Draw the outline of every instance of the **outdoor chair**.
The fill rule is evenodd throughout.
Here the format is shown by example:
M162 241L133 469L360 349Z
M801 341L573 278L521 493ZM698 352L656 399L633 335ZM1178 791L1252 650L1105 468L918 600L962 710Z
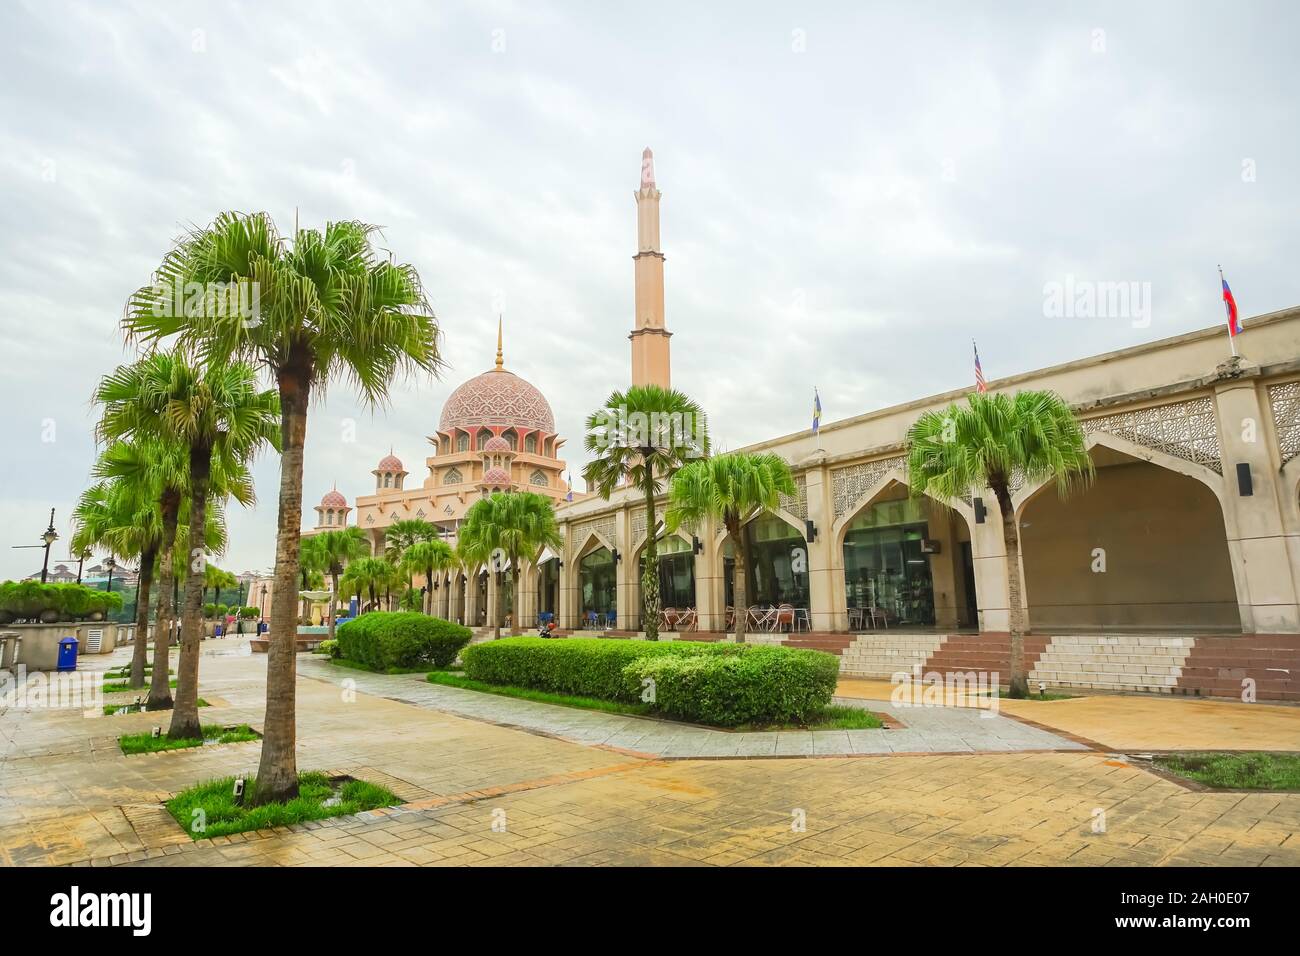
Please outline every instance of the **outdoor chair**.
M774 612L772 620L772 630L779 631L787 627L792 632L795 627L795 610L793 606L789 604L781 604Z

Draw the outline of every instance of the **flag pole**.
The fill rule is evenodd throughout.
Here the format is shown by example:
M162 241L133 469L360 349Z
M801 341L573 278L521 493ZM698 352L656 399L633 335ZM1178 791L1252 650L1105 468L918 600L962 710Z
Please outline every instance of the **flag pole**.
M1231 314L1230 309L1225 299L1224 305L1228 315L1228 334L1230 345L1231 353L1233 357L1238 357L1238 353L1235 344L1235 336L1232 329ZM1220 264L1217 267L1220 274L1221 282L1221 298L1223 291L1223 286L1226 281Z

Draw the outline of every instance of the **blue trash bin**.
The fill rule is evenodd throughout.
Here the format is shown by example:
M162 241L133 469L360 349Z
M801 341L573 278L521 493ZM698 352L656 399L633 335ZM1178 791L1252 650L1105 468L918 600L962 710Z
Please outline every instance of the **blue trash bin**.
M74 671L77 665L78 640L73 637L66 637L58 641L59 648L57 666L57 671Z
M266 633L269 629L269 623L265 621L260 621L258 625L258 633L262 634Z
M219 638L223 636L224 626L220 623L214 624L214 638Z

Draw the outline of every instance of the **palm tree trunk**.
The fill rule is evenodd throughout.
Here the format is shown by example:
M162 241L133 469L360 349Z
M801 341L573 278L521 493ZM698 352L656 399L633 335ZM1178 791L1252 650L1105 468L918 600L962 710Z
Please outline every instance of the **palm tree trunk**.
M168 738L172 740L201 738L202 734L197 710L198 692L199 651L203 628L202 611L204 584L202 570L204 563L202 534L192 530L190 538L189 571L186 580L181 621L181 645L177 681L177 693ZM190 448L190 529L205 529L211 469L211 449L202 445Z
M737 643L745 643L747 630L747 568L748 558L742 526L737 520L733 526L728 522L728 532L733 542L734 552L733 586L734 608L734 623L735 639Z
M433 616L434 598L435 592L433 578L434 570L431 565L426 568L425 614Z
M180 494L172 489L164 492L160 504L162 519L162 534L160 588L160 597L155 632L152 675L145 709L150 711L170 709L173 704L169 686L169 651L174 605L175 578L174 555L180 503Z
M1018 699L1028 696L1028 688L1024 657L1024 632L1020 562L1020 551L1017 525L1013 507L1008 489L995 487L993 491L998 501L1003 527L1009 605L1010 661L1009 696Z
M520 576L519 559L516 555L511 557L512 575L512 610L511 635L521 624L521 618L520 614L521 600L519 589Z
M646 469L645 496L647 520L647 539L643 556L644 566L641 578L643 620L642 627L648 641L657 641L659 637L659 620L661 605L657 553L656 524L652 456L647 456Z
M275 569L273 583L276 599L273 604L269 636L266 687L267 696L260 761L253 804L293 800L299 794L296 761L296 602L291 599L299 576L303 459L312 367L310 357L291 355L290 360L277 374L282 413L282 452Z
M499 576L499 572L493 571L489 571L492 587L492 597L489 605L493 610L492 619L491 623L493 628L493 639L500 639L500 620L501 616L500 601L500 590L498 584Z
M330 620L329 624L328 639L333 642L336 638L336 627L335 622L337 607L337 598L339 586L339 576L338 572L331 568L331 591L329 609Z
M136 634L133 648L130 685L134 689L144 688L144 674L147 658L149 607L150 594L153 576L153 566L157 556L158 544L150 544L140 553L140 569L137 582Z

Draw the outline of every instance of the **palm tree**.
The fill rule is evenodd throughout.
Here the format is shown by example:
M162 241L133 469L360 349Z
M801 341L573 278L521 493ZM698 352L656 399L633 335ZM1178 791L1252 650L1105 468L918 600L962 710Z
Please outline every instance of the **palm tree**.
M584 444L587 451L597 456L584 467L583 478L608 501L614 490L624 481L641 490L645 498L647 537L643 557L642 577L643 627L648 640L658 640L660 597L655 500L665 482L687 462L709 454L706 417L699 405L680 392L655 385L642 385L611 393L604 406L588 416Z
M209 562L204 568L203 576L205 589L210 587L213 591L214 604L220 603L220 589L230 590L239 586L239 582L235 575L219 568Z
M782 458L774 454L723 453L713 457L687 464L675 476L671 485L665 519L667 530L674 531L682 525L695 532L707 521L716 521L724 526L733 545L735 559L733 581L736 641L744 644L746 631L748 549L743 532L743 524L756 513L778 507L780 495L794 495L796 490L789 466Z
M475 502L468 510L459 532L459 541L468 557L489 564L497 615L492 622L494 637L500 637L500 604L496 597L498 575L504 568L493 566L503 556L510 564L515 599L518 603L521 558L534 556L544 547L560 548L561 544L552 500L548 497L531 492L496 493Z
M417 371L435 373L440 369L439 329L414 267L377 256L370 241L376 227L353 221L330 223L322 230L296 230L291 242L283 241L269 215L226 213L178 243L162 261L152 286L139 289L128 302L124 324L131 338L150 341L176 334L207 358L221 361L240 355L266 364L280 392L283 444L274 584L277 594L291 593L297 581L302 511L303 451L310 398L340 375L350 378L370 405L381 405L396 374ZM277 601L272 607L264 731L254 804L286 801L298 795L296 755L296 633L292 603ZM169 291L194 281L214 291L176 315ZM250 319L230 303L251 300L256 292L256 315Z
M95 546L139 565L136 602L136 636L133 647L130 683L131 688L143 688L147 657L149 605L157 555L161 544L161 518L157 491L140 480L118 479L97 482L82 493L73 515L76 530L71 543L75 554Z
M110 434L132 434L177 442L185 448L188 460L189 527L206 528L206 511L212 491L213 462L229 473L252 459L265 444L279 449L279 396L275 390L258 391L254 368L244 362L212 362L196 368L182 347L170 352L153 352L134 364L120 367L102 381L98 395L105 404L102 426ZM197 710L199 653L206 560L203 547L193 547L191 552L182 608L181 647L175 704L168 734L170 739L192 739L202 736Z
M439 539L416 541L406 549L402 558L402 568L409 575L423 573L426 579L425 606L421 609L427 614L432 614L432 607L434 587L434 574L452 568L456 562L454 551L446 541Z
M324 573L326 569L326 557L322 550L319 534L302 540L299 553L298 584L299 593L318 589L324 586ZM310 599L300 596L298 614L302 623L309 623Z
M420 518L398 520L384 529L385 541L385 557L396 566L402 567L404 554L411 546L419 542L431 540L438 536L437 529L432 523ZM408 578L408 586L412 586L412 579Z
M377 605L379 594L391 589L395 581L400 581L400 573L392 563L381 557L363 557L347 566L347 576L358 590L367 592L372 605Z
M1011 483L1017 475L1029 486L1052 480L1062 497L1091 482L1095 470L1087 451L1082 428L1066 401L1050 391L1021 391L1014 395L972 393L964 407L954 403L946 409L926 412L908 429L907 478L912 496L926 495L943 504L988 487L998 502L1002 524L1008 586L1011 652L1009 694L1018 698L1028 694L1024 660L1024 628L1018 528L1011 498Z
M168 678L169 647L175 611L173 596L176 568L175 548L178 534L180 506L188 487L187 457L183 448L175 442L134 437L131 441L114 440L100 456L93 473L96 478L133 481L153 490L157 497L159 535L158 562L158 605L155 623L153 659L154 665L146 706L146 710L170 709L173 705ZM101 421L98 435L103 439L117 439L121 436L108 432ZM137 640L147 640L147 617L144 631L137 629Z
M331 588L329 611L329 639L334 641L336 634L337 601L340 585L339 577L349 564L368 555L370 551L369 543L363 531L354 525L339 529L324 531L314 537L314 546L324 560L325 570L330 576Z

